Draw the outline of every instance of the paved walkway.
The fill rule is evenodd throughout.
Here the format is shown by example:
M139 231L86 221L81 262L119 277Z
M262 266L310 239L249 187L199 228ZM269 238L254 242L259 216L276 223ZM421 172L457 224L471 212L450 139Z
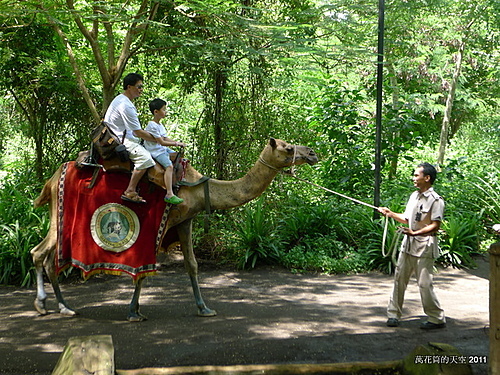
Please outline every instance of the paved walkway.
M188 277L179 265L164 268L157 276L146 279L141 300L141 312L150 319L141 323L128 323L125 318L133 287L129 277L97 276L84 283L80 282L66 283L62 288L68 303L80 313L76 318L63 317L54 312L56 305L53 294L49 294L49 316L39 316L32 307L35 291L0 286L0 374L50 374L69 337L76 336L111 334L114 342L116 367L120 369L197 365L223 365L289 363L319 363L398 360L403 358L418 345L433 342L450 343L467 356L488 356L489 293L488 262L479 258L479 269L471 272L453 269L440 270L435 277L436 292L447 315L448 325L443 330L427 332L419 329L419 323L424 319L417 287L412 279L407 292L404 318L399 328L385 327L385 310L392 287L392 277L378 273L333 276L317 275L297 275L270 268L244 272L217 269L201 264L200 277L203 294L208 306L219 311L214 318L198 318ZM473 365L474 374L487 375L487 365Z

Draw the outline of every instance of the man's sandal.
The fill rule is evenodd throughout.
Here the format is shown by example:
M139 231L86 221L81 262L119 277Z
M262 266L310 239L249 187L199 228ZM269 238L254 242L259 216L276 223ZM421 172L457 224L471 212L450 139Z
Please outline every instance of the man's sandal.
M125 192L121 195L121 199L128 202L137 203L146 203L146 202L142 197L141 198L137 192Z

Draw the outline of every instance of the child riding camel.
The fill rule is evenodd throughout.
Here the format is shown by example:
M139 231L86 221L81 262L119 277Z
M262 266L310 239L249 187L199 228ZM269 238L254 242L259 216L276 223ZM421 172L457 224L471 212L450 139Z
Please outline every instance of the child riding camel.
M151 154L154 159L165 168L164 179L167 190L166 195L164 199L166 203L175 204L179 204L184 201L173 193L172 183L173 167L169 154L175 152L167 146L186 146L184 143L175 141L167 137L166 130L160 123L161 120L166 117L166 102L161 99L155 99L150 102L149 107L153 115L153 120L149 122L145 130L156 138L156 142L146 141L144 142L145 147Z

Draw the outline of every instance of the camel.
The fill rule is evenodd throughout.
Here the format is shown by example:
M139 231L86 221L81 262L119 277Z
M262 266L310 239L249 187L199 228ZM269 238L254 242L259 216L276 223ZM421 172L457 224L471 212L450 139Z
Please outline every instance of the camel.
M284 168L305 164L313 165L318 162L318 158L312 149L306 146L292 145L282 140L271 138L261 153L257 161L244 177L231 181L209 179L210 210L233 208L244 204L261 195L280 171ZM51 284L58 302L59 312L65 315L76 315L75 311L69 307L63 297L59 286L55 268L55 264L57 233L56 203L57 199L57 186L61 171L62 165L46 183L40 195L34 202L36 208L49 202L50 228L47 235L42 242L32 249L31 253L36 271L37 294L34 304L37 311L43 315L47 314L46 303L47 295L44 288L43 269L45 271ZM192 238L192 219L206 208L204 186L200 184L193 186L182 186L178 193L179 197L184 198L184 202L169 211L167 225L167 229L176 230L184 258L184 264L190 279L199 316L207 317L216 315L216 311L207 307L201 295L198 280L198 265L193 251ZM131 321L142 321L147 318L139 312L139 298L144 278L139 278L135 284L135 289L129 307L127 319ZM203 176L188 164L185 174L185 180L189 182L199 181Z

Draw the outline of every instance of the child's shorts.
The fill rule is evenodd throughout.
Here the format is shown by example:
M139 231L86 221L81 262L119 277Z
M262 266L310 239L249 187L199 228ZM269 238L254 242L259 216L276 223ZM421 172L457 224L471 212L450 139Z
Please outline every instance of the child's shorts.
M176 151L170 150L172 149L167 148L164 153L157 155L154 159L161 165L165 168L172 166L172 162L170 159L170 153L174 153Z

